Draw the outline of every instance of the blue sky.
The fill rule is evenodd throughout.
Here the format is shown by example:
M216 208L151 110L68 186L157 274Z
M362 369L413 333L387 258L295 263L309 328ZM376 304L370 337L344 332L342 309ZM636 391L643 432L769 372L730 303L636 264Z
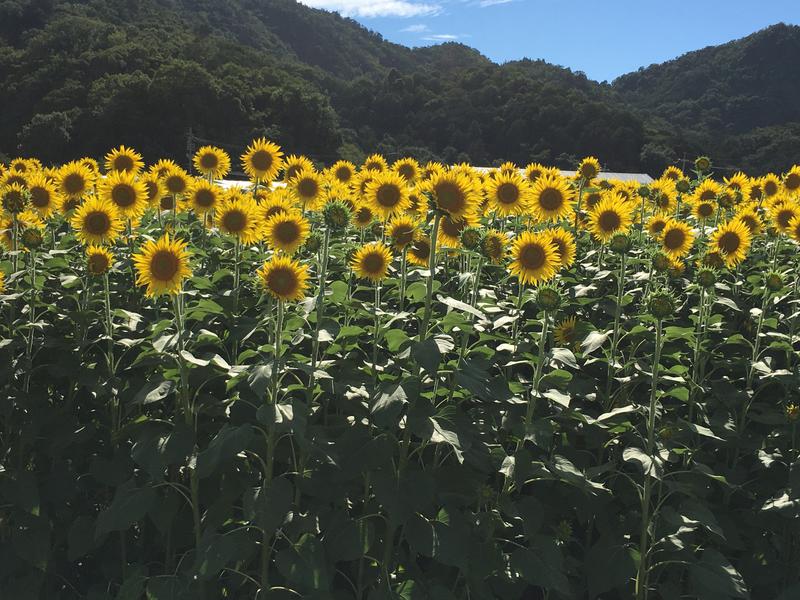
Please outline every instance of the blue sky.
M491 59L500 62L522 58L542 59L583 72L595 80L609 80L643 66L671 59L689 51L739 38L777 22L800 24L800 0L673 0L669 2L653 0L560 1L554 0L300 0L303 4L335 11L353 18L391 41L411 46L427 45L455 39L475 48Z

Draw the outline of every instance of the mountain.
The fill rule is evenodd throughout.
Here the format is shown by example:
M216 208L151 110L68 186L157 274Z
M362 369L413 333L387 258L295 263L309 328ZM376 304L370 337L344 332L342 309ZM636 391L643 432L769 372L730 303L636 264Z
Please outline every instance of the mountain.
M35 155L52 162L83 155L99 156L120 143L138 148L149 161L167 155L185 162L194 145L209 142L237 153L254 137L265 135L294 153L304 153L325 164L341 156L357 161L377 150L392 158L410 153L421 160L468 161L486 165L509 159L522 164L535 160L570 167L581 155L597 154L610 170L658 170L684 153L712 152L720 135L736 137L725 149L725 160L788 164L797 153L762 156L761 147L777 148L797 121L791 109L768 111L773 121L744 118L745 110L735 111L728 89L747 99L747 81L728 85L746 67L743 50L714 53L714 67L697 75L709 91L698 94L681 64L698 70L704 61L691 55L617 79L612 85L599 84L578 73L540 61L524 60L497 65L470 47L453 43L414 49L390 43L350 19L285 0L0 0L0 81L3 103L0 125L0 156ZM785 56L780 63L754 70L774 76L758 79L750 114L757 111L761 97L778 98L778 75L783 70L784 95L798 89ZM796 52L797 29L782 26L725 46L736 46L761 35L762 55ZM717 94L712 80L726 83Z
M800 56L800 27L778 24L736 41L688 53L674 60L651 66L623 76L613 82L613 88L622 100L633 107L654 126L660 128L666 144L689 153L708 152L718 161L753 171L760 169L782 170L800 156L800 104L797 100L800 89L800 70L796 67Z

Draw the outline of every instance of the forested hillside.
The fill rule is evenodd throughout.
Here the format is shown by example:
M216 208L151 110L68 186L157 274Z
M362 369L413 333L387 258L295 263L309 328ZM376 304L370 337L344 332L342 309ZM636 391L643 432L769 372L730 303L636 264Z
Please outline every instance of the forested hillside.
M166 155L185 161L187 134L225 146L240 147L255 136L266 135L289 149L328 163L340 155L359 161L366 149L378 149L391 157L402 155L486 164L502 160L548 162L567 166L584 154L597 154L610 169L656 171L686 153L717 153L722 162L753 169L783 170L797 157L798 104L787 101L799 90L797 71L786 67L800 56L798 27L779 26L725 46L706 50L620 78L613 86L597 83L578 73L539 61L525 60L496 65L471 48L455 43L414 50L388 42L353 21L288 0L124 0L73 2L57 0L0 0L0 80L3 118L0 124L0 156L36 155L53 162L84 154L98 156L120 141L140 149L149 160Z

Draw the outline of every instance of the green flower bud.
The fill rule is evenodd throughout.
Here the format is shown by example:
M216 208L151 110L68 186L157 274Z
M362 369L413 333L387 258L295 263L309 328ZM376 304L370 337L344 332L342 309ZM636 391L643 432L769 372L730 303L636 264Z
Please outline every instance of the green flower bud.
M676 187L677 191L684 194L690 191L690 184L689 180L685 178L680 178L676 183Z
M779 292L783 289L784 283L781 274L775 272L771 272L766 276L765 281L765 285L770 291L775 293Z
M712 288L716 285L717 278L716 274L714 270L709 268L703 268L698 271L697 276L697 281L698 285L707 290Z
M304 246L305 250L310 253L314 253L318 252L321 247L322 243L322 239L319 233L315 231L316 232L312 232L306 241Z
M613 236L610 242L609 246L612 252L620 254L626 253L630 250L631 246L631 242L629 237L625 234L618 233Z
M648 301L648 310L656 319L661 320L674 314L675 310L675 305L674 300L671 294L661 291L663 292L657 292L651 295Z
M338 201L331 201L326 204L323 210L323 218L326 225L330 229L332 233L340 233L346 230L351 217L351 213L350 209L345 203Z
M461 233L460 238L461 242L466 249L474 251L480 249L483 235L479 229L474 227L466 227Z
M540 308L545 311L553 311L558 309L561 305L562 299L561 294L555 287L547 286L539 289L537 296L537 303Z
M699 172L706 172L710 170L712 164L710 159L706 156L699 156L695 161L695 169Z
M20 238L23 246L31 251L37 249L43 244L43 237L41 231L35 228L27 228L22 233Z

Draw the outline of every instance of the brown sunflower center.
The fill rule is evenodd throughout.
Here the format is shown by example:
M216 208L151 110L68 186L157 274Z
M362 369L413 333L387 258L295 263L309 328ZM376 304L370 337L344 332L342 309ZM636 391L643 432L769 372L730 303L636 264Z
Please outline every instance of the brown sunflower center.
M520 192L517 186L512 183L504 183L497 187L497 200L502 204L512 205L516 203L520 196Z
M775 195L778 191L778 186L776 182L772 181L767 181L764 185L764 192L769 196Z
M128 184L118 184L112 189L111 196L112 201L119 207L126 208L135 204L136 200L136 193L132 186Z
M383 184L378 189L376 195L376 199L379 205L388 208L394 208L401 200L401 192L395 184Z
M712 200L716 198L716 193L712 190L706 190L700 193L700 200L707 201Z
M115 157L113 161L113 166L114 170L127 172L133 170L134 166L134 161L129 155L122 154Z
M153 181L145 181L145 187L148 201L153 201L156 197L159 191L159 186L157 182Z
M536 270L542 267L546 261L546 255L544 250L540 244L535 243L531 244L528 244L521 248L519 254L519 263L527 270Z
M160 200L160 208L163 210L172 210L174 205L173 198L170 196L163 196Z
M239 233L244 230L247 225L247 216L240 210L234 209L226 212L222 217L222 224L224 229L232 233Z
M166 187L169 192L173 194L179 194L184 192L186 188L187 184L186 180L182 176L172 175L167 178L165 182Z
M580 170L581 174L584 178L588 180L592 179L597 176L598 170L596 166L592 163L586 163L581 166Z
M67 193L71 195L76 195L81 193L85 190L86 182L83 176L78 173L70 173L63 180L63 186Z
M275 226L273 230L273 234L276 240L282 244L291 244L297 241L300 235L300 228L296 222L292 221L282 221Z
M415 241L411 249L412 254L419 260L428 260L430 253L430 243L425 239L420 239Z
M399 175L408 181L414 179L415 175L415 171L413 165L409 164L402 164L397 171Z
M741 215L740 220L750 231L752 234L758 230L758 223L756 219L751 215Z
M800 188L800 174L796 173L791 173L786 176L784 184L787 189L794 191Z
M381 253L375 252L371 252L362 257L361 263L361 267L365 273L374 275L382 273L385 268L385 262L384 257Z
M789 226L789 222L794 218L795 214L794 210L788 209L783 209L778 212L777 216L777 220L781 227L785 228Z
M342 182L348 182L352 177L352 173L350 169L346 166L342 166L337 169L335 173L336 179Z
M319 188L318 184L314 179L308 178L304 178L298 183L297 187L297 191L299 195L303 198L314 198L318 194Z
M457 238L467 225L466 221L455 221L448 218L441 219L441 229L444 234L452 238Z
M201 167L205 170L213 170L217 168L219 164L219 160L216 154L211 152L203 154L200 158L200 163Z
M564 200L561 192L554 188L547 188L542 191L539 197L539 206L546 211L553 211L559 209L562 205Z
M267 278L267 287L275 294L279 296L292 296L296 291L299 283L295 273L292 269L283 267L276 267L271 270Z
M105 273L109 267L108 257L104 254L100 253L95 253L90 256L88 260L88 269L90 273L97 275Z
M371 211L366 207L360 207L355 214L355 218L356 222L360 225L365 225L369 224L372 220L373 216Z
M364 167L366 170L381 171L383 170L383 164L377 161L371 161L366 163L365 163Z
M152 257L150 263L150 275L155 280L164 282L170 281L178 274L180 267L180 263L178 258L173 251L166 250L158 250Z
M84 227L88 233L98 236L107 234L111 227L111 220L108 214L102 211L92 211L85 216L84 221Z
M276 204L266 208L264 212L265 217L268 218L278 214L282 214L286 212L286 208L280 204Z
M536 182L542 174L542 171L538 169L533 169L528 172L528 177L529 181L534 182Z
M621 219L619 214L613 210L605 210L599 216L597 222L600 229L605 232L612 232L617 230L621 224ZM663 229L663 224L660 229Z
M200 189L195 192L194 197L194 202L196 206L203 208L209 208L214 205L216 198L215 194L211 190L207 189Z
M596 205L598 204L601 199L601 194L598 192L592 192L586 195L586 204L588 209L592 209Z
M442 209L451 213L460 213L465 208L466 202L465 192L456 183L450 182L442 182L435 186L435 195L437 200L438 206Z
M699 203L697 211L698 215L703 218L707 218L711 216L714 212L714 208L712 204L707 202L704 202L700 204Z
M686 234L682 229L674 228L668 231L664 236L663 241L665 247L670 250L676 250L682 248L686 239Z
M410 243L413 239L414 228L411 226L406 224L402 224L394 227L391 234L392 238L397 246L405 246Z
M51 196L48 190L44 188L40 187L34 187L30 189L31 202L35 207L40 208L44 208L50 205Z
M741 240L738 234L732 231L728 231L721 235L718 241L718 246L723 253L730 254L735 253L739 248L741 244Z
M254 170L261 172L266 172L270 170L274 162L274 159L271 153L265 150L258 150L251 155L250 163ZM294 177L294 174L290 175Z

